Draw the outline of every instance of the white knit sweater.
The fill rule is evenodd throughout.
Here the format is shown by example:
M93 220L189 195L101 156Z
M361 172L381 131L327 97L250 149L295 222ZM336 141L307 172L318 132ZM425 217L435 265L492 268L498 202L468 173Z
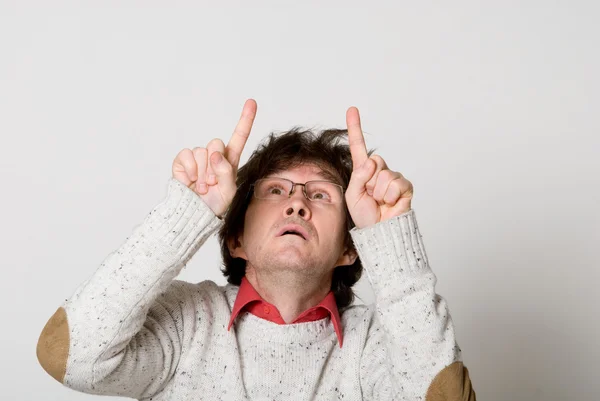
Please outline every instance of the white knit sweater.
M123 396L144 400L423 400L426 392L436 373L460 358L460 350L455 341L454 329L445 300L434 292L436 278L429 265L414 211L367 228L351 230L351 235L376 296L373 306L352 306L340 312L344 341L341 349L330 318L304 323L280 325L243 312L229 332L227 327L238 288L232 285L220 286L209 280L196 284L173 280L206 239L217 230L221 222L195 193L175 179L169 179L167 196L147 216L118 249L109 254L92 276L64 303L70 338L64 385L86 393Z

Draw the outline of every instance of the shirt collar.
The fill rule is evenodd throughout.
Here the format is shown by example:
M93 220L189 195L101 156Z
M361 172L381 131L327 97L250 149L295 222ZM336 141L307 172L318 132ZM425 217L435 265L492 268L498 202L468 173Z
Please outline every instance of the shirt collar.
M319 319L325 316L329 315L334 327L340 348L342 347L343 335L341 325L341 321L334 294L331 290L324 299L316 306L302 313L292 324L314 320L306 316L309 311L318 311ZM242 279L233 307L229 323L227 330L229 331L237 316L252 303L257 302L270 305L257 292L245 276Z

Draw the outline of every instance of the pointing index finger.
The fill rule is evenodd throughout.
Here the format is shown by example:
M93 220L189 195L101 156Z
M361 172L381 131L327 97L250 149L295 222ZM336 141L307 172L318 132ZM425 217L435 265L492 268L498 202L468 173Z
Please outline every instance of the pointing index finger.
M355 170L362 166L368 158L368 153L361 126L359 111L356 107L351 107L347 110L346 117L346 121L348 133L348 138L351 155L352 156L353 168Z
M226 158L235 169L238 166L241 155L249 135L256 115L257 107L256 101L252 99L248 99L244 105L240 119L234 130L233 134L226 147Z

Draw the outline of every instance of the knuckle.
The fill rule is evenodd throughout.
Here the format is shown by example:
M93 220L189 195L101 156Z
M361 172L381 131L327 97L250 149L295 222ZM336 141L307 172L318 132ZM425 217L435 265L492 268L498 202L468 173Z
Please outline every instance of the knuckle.
M402 187L402 183L398 180L393 180L390 185L390 188L394 189L392 190L400 191Z
M247 127L239 127L239 126L235 128L233 134L234 135L240 136L240 137L245 139L246 138L249 136L249 131L245 128Z
M178 152L173 162L173 164L180 163L191 157L193 157L193 152L189 148L185 148Z
M200 157L205 157L207 154L207 149L205 148L200 147L196 147L193 152L196 159Z
M394 177L393 173L389 170L382 170L380 173L381 178L386 181L389 181L394 179Z
M209 149L219 149L224 148L224 144L222 140L218 138L213 138L212 140L208 142L207 147Z
M184 148L178 152L177 157L180 157L185 155L188 154L188 155L192 153L192 150L188 148Z
M376 154L373 154L371 157L376 163L378 167L382 166L384 164L384 160L383 159L380 155Z

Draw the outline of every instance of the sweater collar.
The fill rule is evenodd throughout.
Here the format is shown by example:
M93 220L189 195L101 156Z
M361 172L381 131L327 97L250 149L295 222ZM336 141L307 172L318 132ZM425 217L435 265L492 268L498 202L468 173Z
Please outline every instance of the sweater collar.
M251 284L244 275L241 282L233 307L232 312L227 330L229 331L236 318L241 312L245 310L259 317L278 324L286 324L276 307L264 300ZM343 337L341 325L341 321L334 294L331 290L324 299L317 305L305 311L296 318L291 324L315 321L329 316L334 326L340 347L342 347Z

